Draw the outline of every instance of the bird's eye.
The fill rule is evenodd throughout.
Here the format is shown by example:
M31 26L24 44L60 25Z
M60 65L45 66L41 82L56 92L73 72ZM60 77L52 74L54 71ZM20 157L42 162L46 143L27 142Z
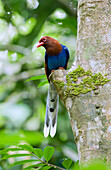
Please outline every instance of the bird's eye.
M46 39L45 38L41 39L44 41L42 42L46 42Z

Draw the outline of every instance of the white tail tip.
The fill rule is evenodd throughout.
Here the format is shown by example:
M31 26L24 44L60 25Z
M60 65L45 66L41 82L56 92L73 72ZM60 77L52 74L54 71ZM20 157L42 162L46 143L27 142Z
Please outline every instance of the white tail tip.
M51 127L50 132L50 136L53 137L55 136L56 132L56 122L53 128L52 124L51 126L50 129Z
M46 138L49 134L49 127L46 126L46 123L44 126L44 135Z

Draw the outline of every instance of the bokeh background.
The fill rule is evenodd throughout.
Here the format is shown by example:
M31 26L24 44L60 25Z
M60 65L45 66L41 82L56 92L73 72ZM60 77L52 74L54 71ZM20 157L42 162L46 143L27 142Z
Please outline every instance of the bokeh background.
M47 35L57 39L61 43L67 46L70 52L70 59L68 67L69 69L73 63L75 55L76 45L77 23L77 0L0 0L0 149L3 149L5 147L12 146L21 143L26 143L30 144L34 147L38 147L44 149L48 145L53 146L55 150L53 158L51 159L51 163L61 166L62 159L67 157L71 158L75 163L78 159L76 146L73 135L70 123L70 119L68 114L64 106L60 100L59 107L58 122L57 133L54 138L49 137L44 139L43 131L45 115L46 101L48 89L48 84L43 85L45 86L38 87L39 83L45 80L41 80L25 81L31 77L45 74L44 69L44 55L45 51L43 47L36 49L36 44L39 40L41 36ZM0 170L11 170L15 168L9 168L10 163L15 160L10 159L7 161L0 161ZM23 168L20 166L16 166L15 170L20 170Z

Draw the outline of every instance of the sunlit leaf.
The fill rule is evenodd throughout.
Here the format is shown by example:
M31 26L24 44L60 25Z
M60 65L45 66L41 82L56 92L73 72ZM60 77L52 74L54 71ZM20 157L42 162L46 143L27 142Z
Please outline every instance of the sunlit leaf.
M111 168L110 164L108 168L108 166L103 160L99 161L101 160L93 160L92 162L88 162L87 164L87 168L85 164L83 164L77 169L80 170L78 169L85 170L110 170Z
M36 145L41 143L44 139L44 138L43 134L39 132L29 131L24 131L25 139L27 142L28 143L30 143L32 145Z
M18 148L5 148L7 149L0 150L0 154L2 154L6 153L10 151L19 151L24 149Z
M25 24L20 25L19 29L19 33L22 35L27 35L32 32L32 31L36 24L36 19L34 18L29 18L25 23Z
M17 131L19 130L15 131L7 130L8 131L2 130L0 132L0 140L1 138L0 143L0 145L16 145L22 141L24 140L25 141L28 143L30 143L32 145L36 145L41 143L44 139L44 137L42 133L34 131L23 131L21 130Z
M28 8L36 9L39 5L39 1L37 0L28 0L26 1L27 3Z
M39 75L37 76L31 77L31 78L26 80L25 82L34 80L38 80L46 78L46 75Z
M11 155L6 155L1 159L4 160L2 159L7 159L12 157L16 157L29 156L33 156L30 154L13 154Z
M17 12L13 12L12 19L12 23L18 27L19 26L24 23L24 18Z
M23 145L19 145L20 148L21 146L21 148L30 152L34 152L34 148L30 145L25 144Z
M25 170L36 167L42 167L46 164L40 163L32 165L31 165L24 168L22 169Z
M10 165L10 167L17 165L21 165L27 163L39 161L36 159L27 159L29 160L24 160L16 162Z
M47 79L46 81L43 81L38 84L38 88L48 83Z
M1 0L0 1L0 17L5 15L5 11L4 6Z
M21 139L25 138L22 136L21 138L20 133L19 131L14 132L16 131L13 131L13 132L9 130L5 131L6 130L1 130L0 133L0 137L1 141L0 139L0 144L5 145L12 145L10 144L14 145L19 143Z
M47 170L51 168L51 166L46 166L39 169L40 170Z
M48 146L44 149L44 157L47 162L50 160L54 152L54 147Z
M22 54L16 52L8 51L8 58L11 63L15 63L19 61L23 56Z
M43 151L39 148L35 148L37 149L34 149L34 154L38 156L40 159L43 155Z
M67 159L66 159L62 162L63 166L67 169L71 166L72 162L73 161L69 158Z

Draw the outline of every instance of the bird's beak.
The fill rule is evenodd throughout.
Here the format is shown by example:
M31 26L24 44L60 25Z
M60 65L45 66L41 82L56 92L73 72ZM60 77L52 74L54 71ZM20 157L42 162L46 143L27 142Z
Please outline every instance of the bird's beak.
M41 42L37 44L37 48L45 44L43 43L45 42Z

